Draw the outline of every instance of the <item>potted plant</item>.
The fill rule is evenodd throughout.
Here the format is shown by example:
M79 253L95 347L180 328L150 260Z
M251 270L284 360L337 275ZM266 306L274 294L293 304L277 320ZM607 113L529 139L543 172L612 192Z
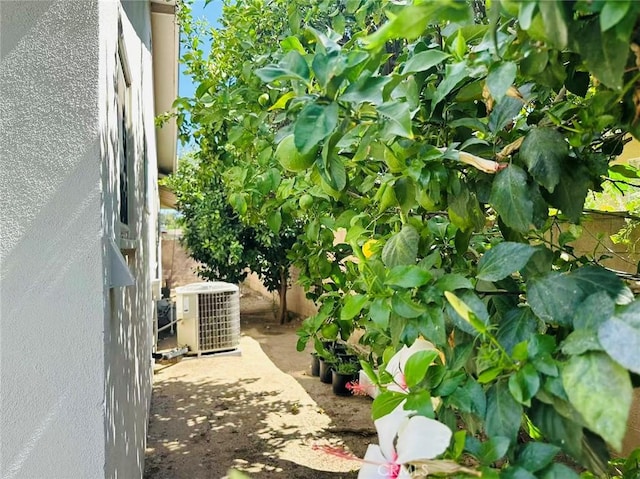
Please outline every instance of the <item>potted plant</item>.
M311 353L312 360L311 361L311 375L317 378L320 374L320 358L317 352L316 353L315 351Z
M355 362L350 360L348 361L342 361L335 364L332 374L332 390L335 395L344 396L348 396L352 395L352 391L346 386L351 382L357 380L360 366Z

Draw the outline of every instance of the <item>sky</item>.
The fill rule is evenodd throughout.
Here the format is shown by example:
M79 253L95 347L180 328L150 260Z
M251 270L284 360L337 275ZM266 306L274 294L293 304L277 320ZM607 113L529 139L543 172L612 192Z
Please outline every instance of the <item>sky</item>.
M222 13L223 0L212 0L205 6L205 0L194 0L192 7L192 14L195 19L205 18L213 27L218 25L217 21ZM193 97L197 86L192 83L190 78L184 74L184 65L180 64L179 71L179 96L184 97ZM210 42L203 38L202 48L206 55L210 46Z

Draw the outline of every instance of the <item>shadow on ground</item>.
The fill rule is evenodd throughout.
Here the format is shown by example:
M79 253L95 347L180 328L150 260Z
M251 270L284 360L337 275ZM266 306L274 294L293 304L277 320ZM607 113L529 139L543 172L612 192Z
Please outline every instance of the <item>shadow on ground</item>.
M343 460L312 449L313 444L330 444L347 448L362 457L369 441L376 441L370 418L370 399L361 397L341 398L332 395L331 387L308 375L308 354L295 352L295 324L279 326L273 322L270 305L262 299L244 297L243 302L241 356L213 356L183 360L175 364L156 368L145 468L145 479L222 479L230 468L242 470L253 478L269 478L287 479L356 478L358 463Z

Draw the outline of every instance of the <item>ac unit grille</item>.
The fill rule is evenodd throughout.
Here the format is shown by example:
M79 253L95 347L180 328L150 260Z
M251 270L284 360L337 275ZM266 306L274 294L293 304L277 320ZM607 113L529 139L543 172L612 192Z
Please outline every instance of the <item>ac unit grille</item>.
M200 351L217 351L236 348L239 342L240 330L240 319L239 296L237 292L225 291L213 293L204 293L198 294L198 311L199 323L198 330Z

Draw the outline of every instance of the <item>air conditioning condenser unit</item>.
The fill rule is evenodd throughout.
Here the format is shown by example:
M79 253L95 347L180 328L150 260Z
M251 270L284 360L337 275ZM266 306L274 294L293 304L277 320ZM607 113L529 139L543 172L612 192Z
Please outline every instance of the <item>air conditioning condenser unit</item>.
M177 346L189 346L189 354L199 354L213 352L231 351L238 348L240 337L240 324L239 287L233 284L221 282L207 282L203 283L195 283L176 288Z

